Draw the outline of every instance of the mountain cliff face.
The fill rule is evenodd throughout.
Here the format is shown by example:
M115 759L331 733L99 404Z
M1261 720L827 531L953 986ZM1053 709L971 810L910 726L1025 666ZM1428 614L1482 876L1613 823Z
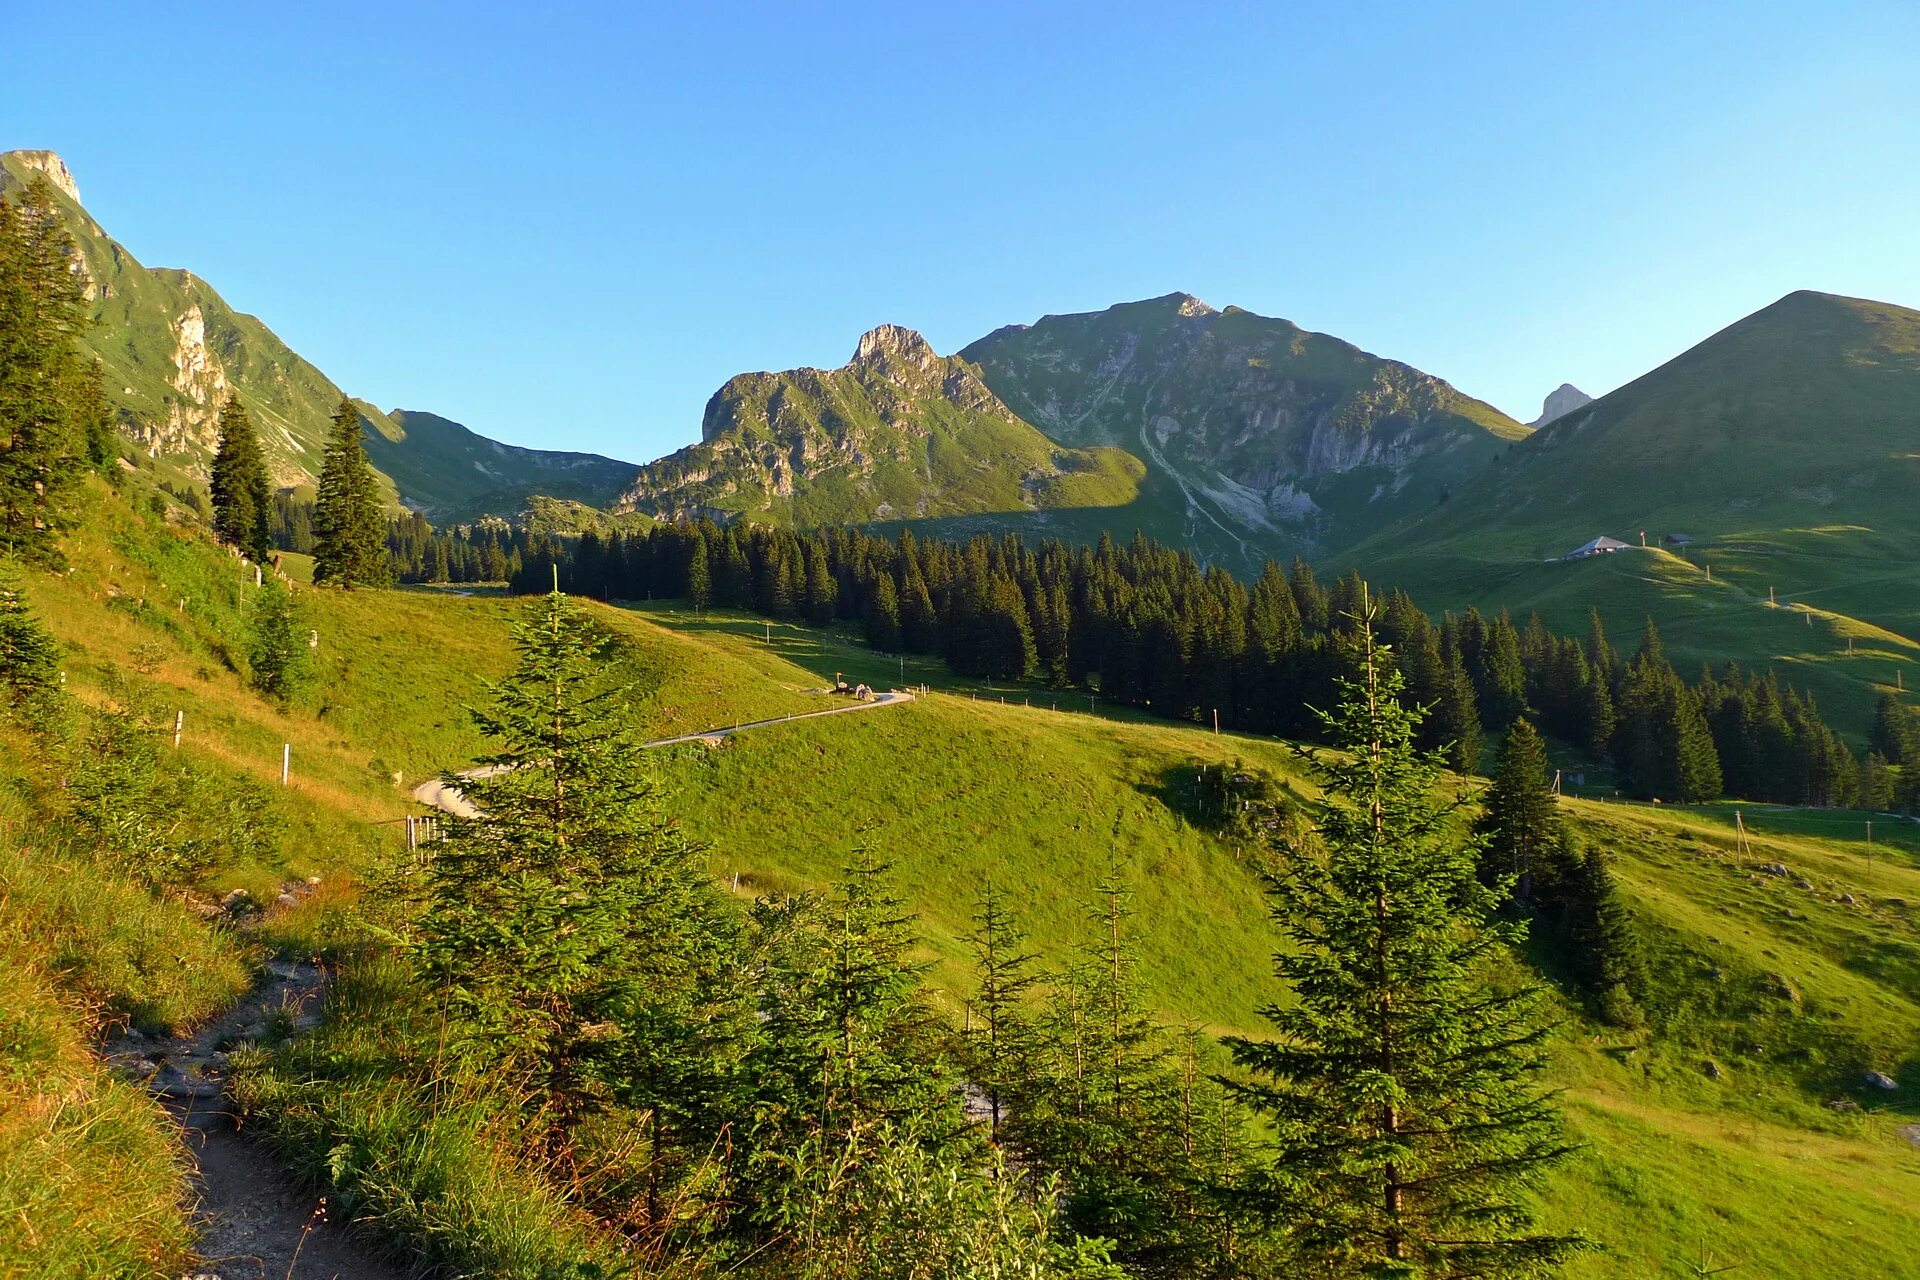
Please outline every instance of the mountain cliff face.
M57 190L56 203L75 244L75 270L84 277L95 323L81 338L103 367L103 386L121 429L160 467L204 483L222 406L230 395L239 395L254 419L275 485L294 488L316 482L331 417L343 397L334 381L285 345L261 320L233 309L207 283L189 271L145 267L80 205L76 180L58 155L44 150L0 153L0 192L9 192L44 174ZM388 498L440 518L515 514L535 492L604 502L611 499L634 468L595 455L553 454L499 445L442 419L403 421L363 402L368 452L390 483Z
M1187 294L1175 294L1092 313L1054 316L997 331L966 348L961 356L979 365L986 383L1014 410L1062 443L1084 446L1099 443L1136 449L1178 486L1192 514L1222 527L1281 535L1308 546L1339 540L1379 524L1386 508L1433 501L1481 468L1527 428L1436 378L1399 362L1379 358L1336 338L1232 307L1220 312Z
M706 514L804 525L1116 505L1132 500L1142 468L1123 450L1061 448L1007 407L966 360L936 355L921 334L888 324L862 335L851 361L836 370L803 369L735 376L708 401L699 443L642 468L615 507L666 518Z
M1545 398L1541 415L1528 425L1538 429L1573 411L1593 402L1593 398L1569 383L1563 383Z

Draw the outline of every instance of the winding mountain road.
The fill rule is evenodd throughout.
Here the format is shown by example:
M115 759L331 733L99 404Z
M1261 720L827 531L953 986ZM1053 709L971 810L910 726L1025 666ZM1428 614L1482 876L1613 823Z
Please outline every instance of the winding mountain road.
M916 695L902 689L876 694L870 701L849 703L820 710L758 720L640 743L641 749L652 749L699 742L713 746L738 733L806 719L876 710L884 707L901 705L913 701ZM413 788L412 795L419 803L459 817L473 817L478 811L455 787L449 786L441 779L431 779ZM459 772L456 776L462 778L480 778L493 776L501 771L498 765Z

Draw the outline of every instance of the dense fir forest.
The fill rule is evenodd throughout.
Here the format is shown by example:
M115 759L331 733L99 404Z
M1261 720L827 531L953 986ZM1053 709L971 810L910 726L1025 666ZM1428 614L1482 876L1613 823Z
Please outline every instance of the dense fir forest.
M708 521L656 526L645 533L558 539L493 528L435 533L416 515L389 527L396 572L407 581L485 581L500 567L516 592L549 590L556 564L565 591L605 599L671 598L822 625L853 622L879 651L939 655L958 674L1001 679L1037 679L1178 719L1248 731L1309 739L1319 734L1316 708L1331 707L1343 668L1340 642L1367 599L1382 601L1380 625L1415 701L1431 710L1421 729L1421 746L1445 750L1454 768L1479 773L1483 741L1523 716L1594 761L1612 764L1624 792L1673 802L1696 802L1724 795L1782 804L1920 809L1920 772L1888 768L1915 757L1913 719L1888 698L1863 761L1822 718L1813 700L1767 673L1704 670L1691 684L1669 662L1649 619L1630 658L1613 645L1596 611L1585 637L1554 636L1535 616L1520 626L1505 612L1489 618L1473 607L1435 622L1402 591L1379 592L1355 571L1324 585L1302 559L1286 569L1272 562L1250 587L1218 567L1202 567L1189 553L1143 539L1081 547L981 536L963 543L920 539L905 530L893 541L851 528L799 533Z

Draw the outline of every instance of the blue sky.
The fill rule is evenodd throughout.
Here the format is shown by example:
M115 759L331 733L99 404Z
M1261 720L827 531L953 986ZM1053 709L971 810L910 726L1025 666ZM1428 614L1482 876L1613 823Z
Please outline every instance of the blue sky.
M50 147L68 158L92 213L143 262L192 268L350 390L384 406L430 409L512 442L648 459L696 438L703 402L734 371L844 362L864 328L903 322L947 352L1002 324L1178 290L1294 320L1428 370L1524 419L1560 380L1605 392L1793 288L1810 287L1920 306L1920 5L1901 3L1373 4L570 5L553 17L519 4L158 5L105 1L80 21L57 6L9 6L0 147Z

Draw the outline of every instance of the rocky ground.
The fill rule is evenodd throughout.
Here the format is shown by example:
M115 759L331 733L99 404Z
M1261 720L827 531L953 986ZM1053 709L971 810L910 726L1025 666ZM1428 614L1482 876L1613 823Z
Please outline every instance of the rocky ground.
M326 974L316 966L272 960L257 987L217 1019L189 1035L158 1038L131 1033L107 1045L106 1057L118 1070L145 1083L176 1120L191 1160L201 1263L188 1280L399 1280L410 1273L386 1262L358 1239L321 1197L297 1185L271 1151L245 1131L222 1093L227 1051L241 1043L312 1026L319 1019Z

